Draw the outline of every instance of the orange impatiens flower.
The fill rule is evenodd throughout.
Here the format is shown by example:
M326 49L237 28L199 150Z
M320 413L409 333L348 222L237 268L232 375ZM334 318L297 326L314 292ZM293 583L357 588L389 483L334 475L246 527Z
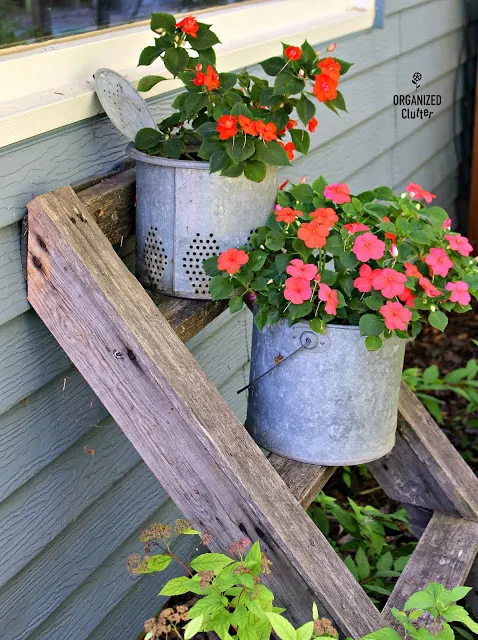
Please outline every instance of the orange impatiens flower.
M257 123L249 118L243 115L239 115L238 118L239 124L246 135L257 136L258 134Z
M198 38L197 33L199 29L199 25L196 19L192 16L187 16L177 23L176 24L176 28L179 28L184 33L194 38Z
M284 53L286 57L290 60L296 61L300 59L302 54L301 48L299 47L294 46L290 46L285 49Z
M279 222L285 222L287 225L295 221L297 217L302 217L302 212L298 210L295 210L289 207L282 208L278 204L275 209L276 221Z
M332 57L328 57L320 61L316 66L321 70L322 74L325 74L334 79L338 81L340 78L341 68L339 63Z
M219 270L225 271L231 275L235 274L241 267L249 261L249 257L244 250L238 250L234 248L231 248L226 251L221 253L218 257L217 265Z
M337 80L323 73L315 76L315 83L313 87L313 92L315 96L319 102L325 102L330 100L334 100L337 96L337 92L338 82Z
M284 144L282 141L278 140L278 143L283 147L286 152L287 156L289 160L293 160L294 158L295 145L291 142Z
M262 140L266 142L277 140L277 126L273 122L265 123L259 120L255 122L258 133Z
M216 71L212 65L208 65L207 74L204 74L201 70L197 70L195 78L193 79L193 83L197 86L205 85L208 91L219 88L220 84L219 76Z
M237 117L230 115L223 115L218 119L217 128L219 135L220 140L226 140L234 136L238 133L237 124Z
M305 244L309 248L319 248L323 247L329 234L329 227L321 224L315 220L310 221L312 222L302 224L298 230L298 236Z
M320 224L328 226L329 228L334 226L334 225L339 219L336 213L332 208L327 207L325 208L319 208L311 212L310 216Z
M312 133L314 133L318 125L318 121L314 116L308 123L308 130Z

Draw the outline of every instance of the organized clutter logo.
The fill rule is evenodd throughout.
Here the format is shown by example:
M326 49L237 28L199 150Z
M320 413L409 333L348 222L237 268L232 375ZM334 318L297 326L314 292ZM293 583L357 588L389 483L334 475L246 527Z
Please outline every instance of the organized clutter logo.
M421 85L419 84L422 79L422 74L419 72L415 72L412 77L412 82L415 87L415 93L407 94L395 94L393 99L394 105L402 107L400 114L402 118L406 120L413 119L430 119L435 111L429 107L435 107L440 105L442 99L440 94L419 94L418 91Z

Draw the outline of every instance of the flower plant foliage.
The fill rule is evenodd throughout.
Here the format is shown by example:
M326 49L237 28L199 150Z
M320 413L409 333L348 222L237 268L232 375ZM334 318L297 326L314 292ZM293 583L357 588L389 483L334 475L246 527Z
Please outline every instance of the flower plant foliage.
M174 112L160 123L157 129L149 128L141 129L136 136L136 148L146 153L173 158L199 159L209 161L211 173L218 172L227 177L237 177L243 174L252 181L260 182L265 178L268 165L279 166L289 165L296 152L307 154L310 144L309 132L314 132L318 124L316 117L316 101L321 102L336 113L346 110L345 101L338 87L340 77L348 71L352 64L329 55L336 45L330 45L322 58L306 40L301 47L284 44L282 54L263 61L261 65L265 73L274 78L271 85L268 80L250 74L245 70L240 73L219 73L216 68L216 58L214 47L220 41L209 26L189 16L177 22L173 15L165 13L153 13L151 19L150 27L157 36L154 45L146 47L140 55L139 65L149 65L160 57L171 75L180 79L185 89L173 102ZM140 79L138 91L149 91L158 83L170 79L164 76L150 75Z
M253 320L260 331L286 317L290 325L307 319L312 330L323 334L327 323L359 326L368 350L377 350L394 334L402 338L415 338L426 321L443 332L447 325L447 311L467 312L472 294L476 299L478 292L478 272L476 260L470 256L472 247L466 238L450 231L451 222L445 210L436 206L427 206L435 196L413 183L407 185L406 192L397 197L387 186L354 195L344 183L328 184L322 176L310 184L302 182L279 191L276 207L266 226L260 227L251 239L250 246L232 248L203 262L206 272L211 276L210 291L214 299L229 299L232 313L242 308L245 296L252 296L258 309Z

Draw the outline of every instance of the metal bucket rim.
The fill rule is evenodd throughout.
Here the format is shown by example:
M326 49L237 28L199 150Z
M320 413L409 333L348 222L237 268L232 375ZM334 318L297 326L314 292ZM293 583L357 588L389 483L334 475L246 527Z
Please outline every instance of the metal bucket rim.
M185 160L166 158L158 156L152 156L139 151L135 146L133 142L132 142L127 145L126 150L128 156L140 162L155 165L171 167L176 167L184 169L188 169L209 170L209 162L205 161Z
M345 330L352 330L356 331L360 329L359 325L342 325L331 323L326 323L326 328ZM310 327L309 321L300 321L289 327L288 328L292 330L295 327L303 327L308 330L313 331ZM283 324L287 323L287 318L281 318L278 322L268 326L269 329L277 325Z

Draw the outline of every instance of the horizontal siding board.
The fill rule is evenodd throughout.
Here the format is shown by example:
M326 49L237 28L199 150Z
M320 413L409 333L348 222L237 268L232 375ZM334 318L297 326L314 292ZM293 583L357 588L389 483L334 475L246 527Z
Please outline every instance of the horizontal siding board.
M374 188L378 186L392 184L392 150L390 149L378 157L367 163L356 172L347 176L345 181L350 187L352 193L359 193L365 190Z
M26 299L26 293L25 280L23 276L19 247L20 247L20 224L14 224L7 227L0 229L0 271L1 275L0 284L0 324L3 324L29 309L29 305Z
M149 519L168 498L165 492L146 466L141 461L108 492L94 503L72 523L39 555L0 591L0 627L8 638L23 640L49 616L72 593L108 558L114 549L124 543L138 528L138 524Z
M436 0L433 2L411 7L406 11L400 12L400 52L405 52L420 48L424 44L462 27L464 23L463 6L460 1Z
M456 171L457 164L453 140L451 140L430 159L429 159L421 166L417 168L411 168L411 172L407 176L394 186L397 191L401 191L409 181L417 182L433 192L435 192L437 186L447 179L450 174Z
M385 4L385 16L392 16L392 15L409 9L418 5L425 4L430 4L435 0L384 0Z
M126 561L129 555L140 550L138 539L139 532L148 524L157 521L171 522L180 515L175 505L168 501L148 522L143 525L127 540L84 581L81 586L64 601L61 608L57 609L29 638L33 640L64 640L72 629L77 630L75 640L83 640L96 628L101 621L129 591L139 578L128 575L126 568ZM181 573L173 562L170 567L159 575L154 574L140 579L149 581L151 590L157 594L163 582ZM123 636L125 640L129 638L128 626L132 633L135 628L141 630L142 620L139 620L134 609L123 622ZM191 538L184 536L177 541L176 551L183 557L188 555L191 549ZM158 598L158 610L161 605L162 598Z

